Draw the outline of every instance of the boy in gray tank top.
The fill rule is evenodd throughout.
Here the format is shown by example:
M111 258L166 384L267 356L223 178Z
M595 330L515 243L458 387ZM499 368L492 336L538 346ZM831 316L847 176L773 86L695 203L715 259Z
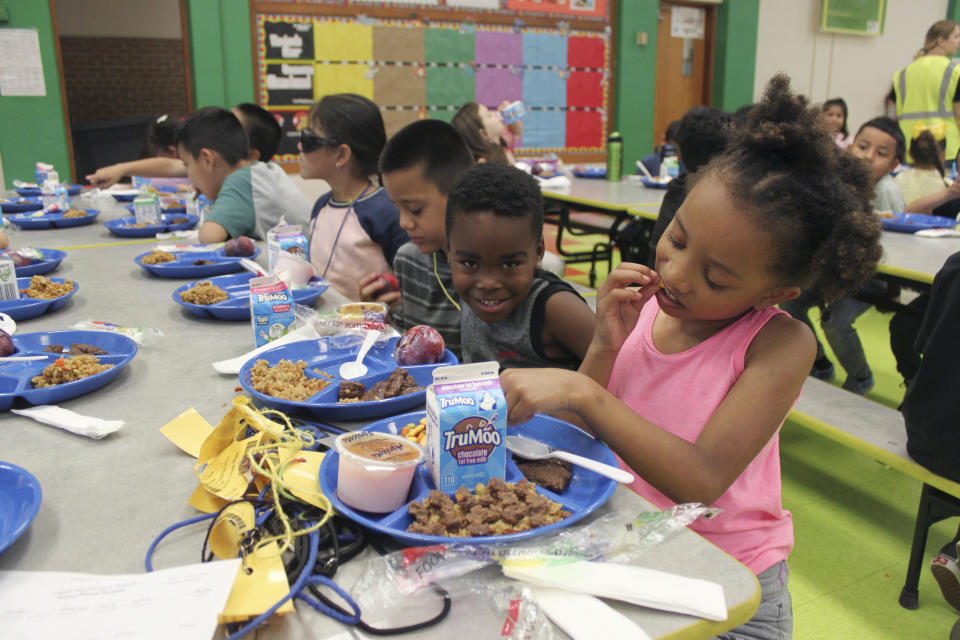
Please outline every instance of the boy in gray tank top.
M469 168L453 186L448 197L446 223L452 281L461 302L461 358L464 363L495 360L503 367L548 367L577 369L593 337L594 315L587 304L570 285L554 275L538 269L544 253L542 200L539 187L532 177L512 167L484 162Z

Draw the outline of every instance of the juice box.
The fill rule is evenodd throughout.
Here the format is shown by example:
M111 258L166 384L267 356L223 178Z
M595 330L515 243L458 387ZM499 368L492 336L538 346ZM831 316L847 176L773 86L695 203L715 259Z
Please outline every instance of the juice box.
M250 279L251 320L254 332L256 346L259 347L284 335L294 329L295 322L294 301L287 284L275 275L269 275Z
M308 242L299 225L279 225L267 231L268 271L275 271L280 252L288 252L309 261L308 250Z
M427 421L427 461L436 489L450 494L460 487L466 487L472 490L475 484L495 478L504 478L506 469L506 450L505 445L507 406L499 381L499 362L483 362L455 366L439 367L433 371L433 384L428 387L426 403Z

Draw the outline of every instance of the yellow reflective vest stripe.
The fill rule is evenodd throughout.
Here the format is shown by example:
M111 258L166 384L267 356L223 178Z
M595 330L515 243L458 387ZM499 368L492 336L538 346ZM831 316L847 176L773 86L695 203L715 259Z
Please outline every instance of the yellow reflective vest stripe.
M893 76L896 101L896 109L900 127L904 134L908 150L914 126L918 122L929 124L945 123L947 127L946 140L946 158L952 161L960 147L960 132L953 109L954 98L960 78L960 63L943 56L929 55L920 57Z

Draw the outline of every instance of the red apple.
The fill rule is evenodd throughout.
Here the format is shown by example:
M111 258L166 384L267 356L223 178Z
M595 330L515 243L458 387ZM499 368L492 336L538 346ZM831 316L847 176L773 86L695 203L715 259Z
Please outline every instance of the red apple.
M399 291L400 289L399 283L395 275L388 273L383 273L378 275L378 284L380 284L380 293L386 293L394 291Z
M245 236L241 236L228 240L224 245L224 254L228 256L247 257L252 256L255 250L252 240Z
M14 262L14 267L21 267L30 265L32 262L31 258L26 257L15 251L11 250L2 252L3 257Z
M405 335L401 337L396 344L394 354L395 359L400 366L407 366L436 363L443 359L445 348L445 343L440 333L433 328L425 325L417 325L410 328Z

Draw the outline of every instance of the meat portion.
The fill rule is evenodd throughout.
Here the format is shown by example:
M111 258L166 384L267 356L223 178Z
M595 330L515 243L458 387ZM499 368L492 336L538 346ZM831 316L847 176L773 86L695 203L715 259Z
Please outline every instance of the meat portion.
M566 490L572 477L572 465L568 462L554 458L539 460L526 460L514 457L514 461L521 472L527 480L556 493L561 493Z
M397 367L388 378L376 383L368 390L363 383L355 382L341 382L340 388L338 392L338 402L376 401L408 394L422 389L416 382L406 369Z

